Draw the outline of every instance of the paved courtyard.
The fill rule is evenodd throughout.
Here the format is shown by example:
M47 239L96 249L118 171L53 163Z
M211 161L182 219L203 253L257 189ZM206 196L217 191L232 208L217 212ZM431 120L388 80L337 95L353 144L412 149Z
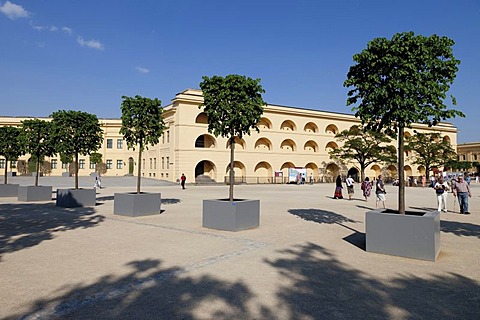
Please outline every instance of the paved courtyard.
M441 215L441 253L436 262L431 262L365 252L365 212L375 207L375 198L363 201L358 184L354 201L332 199L334 184L297 185L235 185L235 198L261 199L261 219L259 228L234 233L201 228L202 199L227 198L228 186L189 186L183 191L179 185L144 179L142 191L162 193L162 214L153 216L133 218L113 215L113 193L135 191L135 177L103 178L104 188L97 192L96 207L68 209L55 207L54 201L33 203L20 202L13 198L0 198L0 319L479 319L480 309L480 185L472 184L473 196L470 200L470 215L458 215L458 207L449 193L449 212ZM406 188L407 207L418 209L437 207L434 192L428 188ZM40 184L58 187L73 186L73 178L55 178L41 177ZM387 207L397 208L397 188L390 185L387 189ZM33 178L15 177L9 181L27 185L33 184ZM91 187L94 179L84 176L80 181L81 187Z

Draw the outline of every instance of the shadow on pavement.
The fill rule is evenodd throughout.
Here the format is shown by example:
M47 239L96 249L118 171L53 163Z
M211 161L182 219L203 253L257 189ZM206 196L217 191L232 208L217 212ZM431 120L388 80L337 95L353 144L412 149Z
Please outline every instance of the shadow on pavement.
M100 223L104 220L104 216L95 214L94 208L85 207L77 208L60 208L51 203L45 204L0 204L0 260L2 254L17 251L37 245L46 240L53 239L57 233L80 228L86 228L93 227Z
M468 236L480 238L480 226L474 224L461 222L451 221L441 221L441 231L444 232L448 233L452 233L458 236Z
M316 209L289 209L288 212L293 215L297 216L307 221L311 221L322 224L336 224L353 231L358 233L358 231L348 226L344 225L344 223L357 223L358 221L353 220L331 211Z
M265 260L265 262L277 269L283 284L276 294L278 299L278 309L283 310L288 314L284 317L288 319L471 319L477 318L480 310L480 285L475 281L457 274L452 274L448 276L425 279L412 275L399 275L389 281L380 281L361 271L338 260L332 252L318 245L311 243L307 243L303 245L297 245L291 249L279 251L282 257L275 260Z
M127 264L132 270L124 276L106 275L93 284L87 285L82 283L72 284L73 288L66 293L53 298L38 300L33 303L30 312L9 317L5 319L37 319L38 317L48 319L187 319L198 319L194 315L197 308L202 307L203 314L208 313L205 319L252 319L246 304L253 299L253 295L243 283L223 281L208 275L192 277L187 274L188 270L177 267L161 267L161 260L151 259L128 262Z

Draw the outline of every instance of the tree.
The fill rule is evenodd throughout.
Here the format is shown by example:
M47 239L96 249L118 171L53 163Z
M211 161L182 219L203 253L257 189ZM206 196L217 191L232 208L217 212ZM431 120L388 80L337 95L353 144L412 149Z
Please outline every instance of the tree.
M95 166L95 172L99 173L99 176L102 172L98 169L101 169L99 165L100 164L102 163L102 154L100 153L95 152L91 154L90 155L90 163L93 163Z
M70 155L74 158L75 172L75 189L78 189L78 165L79 155L88 155L100 148L103 138L103 132L100 126L97 116L85 112L69 110L59 110L51 114L55 140L56 142L56 148L59 153L67 156Z
M421 133L417 132L416 134L406 138L405 151L412 151L412 163L425 166L426 178L428 181L430 170L434 167L444 166L448 163L456 158L456 152L451 146L450 142L443 140L439 133Z
M25 153L23 144L20 138L21 129L16 127L5 126L0 128L0 156L4 156L5 160L4 185L8 183L7 178L8 162L16 159Z
M357 126L352 126L349 130L345 130L335 135L335 137L338 141L343 142L343 146L335 149L329 152L331 158L339 160L343 163L353 160L357 161L360 166L361 176L362 182L365 178L365 170L370 164L377 163L391 163L397 160L395 148L391 145L387 145L392 141L385 134L367 129Z
M404 128L410 128L412 123L418 122L432 126L443 120L457 116L465 116L462 112L455 110L448 110L444 102L446 94L454 80L460 61L455 59L452 48L454 41L448 38L435 35L428 37L416 35L412 32L395 34L391 40L384 38L377 38L368 43L367 48L352 57L356 64L350 67L344 87L353 87L348 93L347 105L359 104L352 109L367 128L377 131L383 131L394 138L398 138L398 159L399 187L398 212L405 215L404 143ZM452 104L456 106L456 99L451 95Z
M216 137L220 136L228 138L230 148L229 181L229 200L233 202L234 168L234 155L235 137L241 139L244 134L250 135L250 130L254 129L259 132L257 124L261 119L263 112L263 107L266 103L263 100L261 94L265 92L260 84L260 79L254 79L236 74L224 77L218 76L214 76L210 78L206 76L202 77L203 81L199 84L203 92L204 102L199 108L203 107L208 119L208 132L213 133Z
M158 98L150 99L138 95L133 98L132 97L122 96L122 101L121 108L122 114L121 118L122 122L122 126L120 132L124 137L127 143L127 147L133 149L138 148L137 194L140 193L141 179L141 166L142 152L147 149L149 144L153 146L159 143L159 139L166 128L163 117L163 109L161 106L161 102Z
M36 174L35 179L35 186L38 186L38 180L40 168L40 163L43 162L45 157L55 155L55 146L52 133L52 123L43 120L35 119L31 120L26 120L22 121L22 131L20 135L20 138L25 147L25 151L30 154L35 161L35 170Z
M444 164L445 168L447 168L453 171L456 170L463 171L467 171L473 167L475 166L475 167L479 165L477 164L476 166L473 162L465 161L460 161L456 159L451 159Z
M66 172L69 172L69 164L71 164L73 160L73 156L70 154L68 154L60 153L60 159L62 163L62 166L65 165Z

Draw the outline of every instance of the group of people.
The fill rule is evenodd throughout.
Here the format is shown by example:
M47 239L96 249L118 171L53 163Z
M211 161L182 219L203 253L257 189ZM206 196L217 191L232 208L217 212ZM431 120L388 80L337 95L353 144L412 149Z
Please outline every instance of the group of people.
M386 193L385 186L381 175L375 180L376 208L381 204L385 209ZM363 196L366 202L371 195L373 184L367 176L361 184L361 188ZM347 189L348 199L353 200L354 191L354 187L355 181L350 175L346 178L345 182ZM343 199L343 189L342 180L339 174L336 180L336 186L334 194L334 199Z
M456 178L458 179L453 179L451 186L446 182L442 176L437 179L433 178L433 186L437 199L438 212L447 212L447 195L449 191L452 191L454 196L458 199L460 214L470 214L468 206L468 199L471 195L469 184L464 178L462 174ZM374 182L375 186L376 204L377 209L381 204L385 209L386 193L385 186L382 175L380 175ZM367 176L361 184L361 189L366 202L370 196L373 186L373 184ZM338 175L334 194L334 199L343 199L343 187L341 175ZM355 180L349 175L345 180L349 200L353 200Z

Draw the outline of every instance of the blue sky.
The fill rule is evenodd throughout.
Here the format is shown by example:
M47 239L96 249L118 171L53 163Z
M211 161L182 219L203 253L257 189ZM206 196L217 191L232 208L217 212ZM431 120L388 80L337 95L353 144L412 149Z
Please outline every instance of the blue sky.
M449 93L456 97L458 104L455 108L463 111L467 117L449 120L459 128L458 143L480 141L480 102L476 95L480 90L480 0L379 1L375 0L298 1L244 0L240 1L210 0L140 0L98 0L0 0L0 114L8 116L47 116L59 109L79 110L94 113L99 117L120 118L121 95L140 95L152 98L157 97L166 105L179 92L187 88L198 88L202 76L241 74L260 79L265 91L264 100L273 104L346 113L353 113L346 105L347 89L342 86L352 62L352 56L365 48L368 41L376 37L390 37L397 32L411 31L427 36L433 34L448 36L455 41L454 54L462 62L456 79Z

